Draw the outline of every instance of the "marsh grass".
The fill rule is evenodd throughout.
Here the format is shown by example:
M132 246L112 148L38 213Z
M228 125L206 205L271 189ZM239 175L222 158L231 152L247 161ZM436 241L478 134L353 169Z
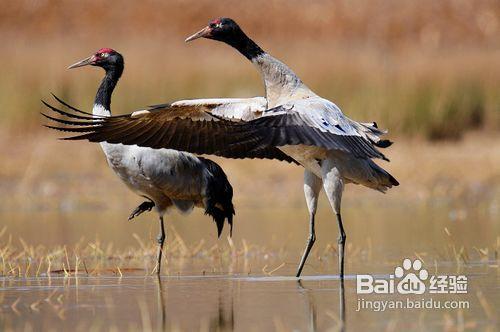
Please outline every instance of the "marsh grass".
M5 159L0 170L0 228L8 225L0 239L0 274L21 277L57 271L58 275L97 273L118 275L149 274L155 266L157 224L155 214L151 213L131 223L126 221L128 214L141 200L124 186L107 167L98 145L58 141L49 133L4 133L0 134L1 148L11 158ZM421 257L429 267L441 261L453 262L457 267L478 262L490 264L498 259L498 229L498 166L500 155L490 153L498 148L499 140L495 136L475 134L460 142L422 143L421 140L399 140L390 150L391 164L383 164L404 184L384 195L356 186L348 186L342 202L349 229L348 254L353 263L391 260L406 255ZM307 229L307 215L302 190L302 171L299 167L271 161L237 161L216 159L225 169L235 190L234 200L237 211L235 240L229 244L225 238L217 240L211 220L198 211L187 217L169 216L169 233L166 264L168 273L179 271L194 261L201 262L200 273L232 272L291 275L301 252ZM318 233L322 235L312 256L310 269L315 272L332 271L336 258L335 225L330 222L331 211L323 197L320 203ZM15 145L25 138L26 144ZM288 230L283 237L283 226Z
M112 243L105 244L98 240L88 241L82 238L75 244L71 246L62 245L56 246L32 245L20 238L15 241L4 226L0 231L0 277L15 278L49 278L53 276L75 277L82 276L101 276L112 275L120 277L131 275L151 275L155 273L157 247L153 241L142 239L136 234L131 234L131 245L124 249L116 249ZM272 276L286 266L291 267L286 246L279 248L250 244L244 239L236 245L229 236L223 244L207 245L206 240L202 239L188 246L173 226L169 226L173 236L165 248L165 265L163 273L177 275L183 272L182 266L190 259L190 266L211 266L210 270L194 271L197 275L229 273ZM414 256L418 258L436 273L442 270L442 263L451 262L456 268L457 273L463 272L465 267L480 264L499 269L500 237L494 243L480 247L459 245L459 243L446 227L443 231L448 237L448 241L432 252L414 252ZM309 264L317 274L325 270L325 264L330 265L336 260L337 254L335 243L328 243L325 247L313 249ZM367 243L362 245L348 244L349 264L357 264L372 260L372 249L369 238ZM388 259L382 264L399 263Z
M26 278L33 277L49 278L53 276L75 277L82 276L97 276L112 275L120 277L128 275L153 275L156 270L156 262L157 246L154 241L142 239L136 234L131 234L131 245L124 249L118 249L111 243L105 244L98 240L88 241L82 238L73 246L59 245L54 246L30 245L21 238L14 241L5 226L0 232L0 240L2 244L0 251L0 277ZM229 237L221 244L207 245L206 240L202 239L188 246L172 225L169 230L173 235L164 250L164 258L166 263L163 272L167 274L178 274L182 272L182 265L186 263L185 259L191 260L200 266L210 266L209 270L196 271L197 274L225 274L232 271L245 274L253 273L271 275L283 267L285 263L276 264L276 261L282 260L287 256L283 248L276 250L253 244L248 243L244 239L237 247ZM333 247L326 247L322 253L325 257L331 254ZM246 271L234 271L235 267L239 260L241 267Z

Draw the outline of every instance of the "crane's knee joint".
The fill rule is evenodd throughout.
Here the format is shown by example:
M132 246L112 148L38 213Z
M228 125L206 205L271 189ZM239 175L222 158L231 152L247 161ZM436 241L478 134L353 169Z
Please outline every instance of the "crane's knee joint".
M309 237L308 241L310 242L308 243L314 243L316 240L316 236L315 234L311 234Z
M159 234L157 237L157 241L159 245L163 245L165 239L165 235L163 234Z
M344 245L346 241L346 235L345 233L341 233L338 238L338 244Z

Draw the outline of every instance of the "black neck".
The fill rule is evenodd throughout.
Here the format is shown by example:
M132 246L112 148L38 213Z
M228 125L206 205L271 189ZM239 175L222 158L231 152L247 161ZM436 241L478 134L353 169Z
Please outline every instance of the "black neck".
M105 109L110 111L111 99L112 94L115 87L122 74L123 70L123 66L118 66L110 68L105 68L106 72L105 76L102 81L98 89L95 99L95 105L102 105Z
M236 36L226 41L230 45L235 48L248 59L251 60L260 55L264 54L265 52L252 40L242 31L240 29L240 33Z

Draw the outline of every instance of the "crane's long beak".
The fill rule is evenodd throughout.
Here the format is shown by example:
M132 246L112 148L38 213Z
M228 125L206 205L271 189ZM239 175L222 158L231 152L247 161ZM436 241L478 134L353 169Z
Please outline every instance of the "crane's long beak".
M206 27L185 39L185 42L189 42L196 39L204 37L210 37L211 33L212 32L210 27L208 26Z
M68 67L67 69L70 69L84 66L89 65L90 65L94 62L95 58L93 54L92 56L91 56L73 64Z

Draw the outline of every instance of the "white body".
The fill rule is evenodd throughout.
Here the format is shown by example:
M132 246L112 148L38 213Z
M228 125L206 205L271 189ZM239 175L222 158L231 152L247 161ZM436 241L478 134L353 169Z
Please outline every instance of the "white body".
M120 144L111 144L104 142L101 145L109 165L118 176L132 191L153 201L158 212L162 215L171 207L176 206L181 212L189 212L195 205L203 208L203 201L204 191L206 187L208 171L197 157L192 154L169 149L154 149L135 146L137 145L128 146ZM92 114L102 116L110 116L110 112L99 105L95 105Z
M368 134L361 130L363 125L346 117L334 103L318 96L305 85L294 72L281 62L268 54L264 53L252 60L261 73L265 84L268 108L284 105L283 109L300 113L305 124L336 135L366 136ZM341 182L361 184L380 191L385 192L387 188L386 180L377 173L381 169L370 159L359 159L345 152L334 150L328 150L321 147L301 145L290 145L279 147L283 152L292 157L306 169L320 179L324 178L331 169L335 168ZM263 116L273 116L277 113L270 113ZM322 162L328 160L327 164Z

